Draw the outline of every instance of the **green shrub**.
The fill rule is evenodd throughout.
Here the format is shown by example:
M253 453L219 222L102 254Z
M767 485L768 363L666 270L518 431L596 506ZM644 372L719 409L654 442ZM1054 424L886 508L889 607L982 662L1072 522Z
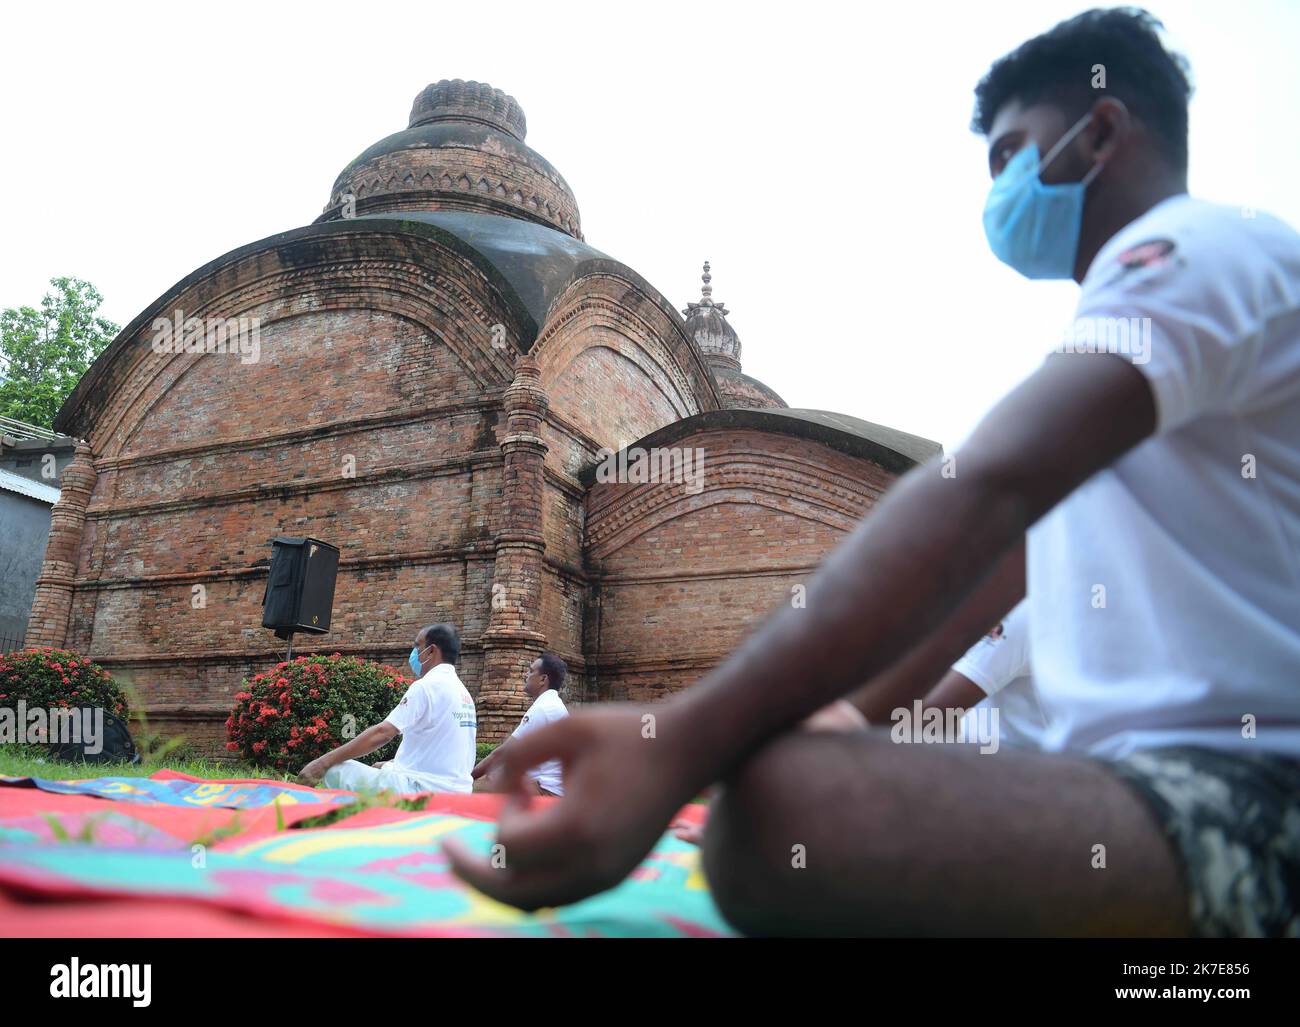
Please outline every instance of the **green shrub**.
M0 706L15 709L20 699L29 708L101 708L124 719L128 717L127 700L121 688L103 668L75 652L47 647L38 647L0 654ZM21 732L26 725L17 725Z
M227 723L227 750L260 767L299 768L384 719L398 703L411 679L392 667L337 654L326 656L302 656L244 680ZM396 739L363 759L367 763L391 759L399 745Z

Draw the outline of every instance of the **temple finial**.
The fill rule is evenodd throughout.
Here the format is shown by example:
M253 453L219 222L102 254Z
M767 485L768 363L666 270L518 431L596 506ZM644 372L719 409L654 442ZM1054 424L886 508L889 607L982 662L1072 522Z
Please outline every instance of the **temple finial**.
M710 263L705 261L703 267L702 282L703 280L701 305L707 306L711 306L713 302L711 298L712 289L711 284Z

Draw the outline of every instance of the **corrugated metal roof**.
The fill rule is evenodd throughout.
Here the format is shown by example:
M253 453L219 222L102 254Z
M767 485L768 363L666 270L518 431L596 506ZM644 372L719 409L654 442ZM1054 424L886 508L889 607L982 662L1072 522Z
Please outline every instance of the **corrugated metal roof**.
M0 468L0 489L16 493L48 503L52 505L57 501L60 495L60 489L33 481L10 471Z
M30 439L48 441L68 438L44 428L6 417L0 415L0 433L18 439Z

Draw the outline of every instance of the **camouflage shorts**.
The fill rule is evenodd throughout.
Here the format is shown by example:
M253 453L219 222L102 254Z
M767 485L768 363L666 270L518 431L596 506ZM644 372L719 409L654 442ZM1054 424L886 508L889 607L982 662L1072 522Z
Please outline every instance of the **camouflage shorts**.
M1300 761L1274 753L1233 753L1195 747L1174 747L1140 751L1106 765L1141 795L1160 823L1182 865L1194 934L1204 937L1300 937Z

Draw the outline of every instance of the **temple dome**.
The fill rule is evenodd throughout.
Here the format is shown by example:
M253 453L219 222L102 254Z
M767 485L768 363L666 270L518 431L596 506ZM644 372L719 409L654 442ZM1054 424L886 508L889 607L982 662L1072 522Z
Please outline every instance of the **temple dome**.
M701 297L699 302L690 302L682 312L686 320L687 334L695 341L713 372L727 408L766 409L787 408L785 401L772 389L741 371L741 344L737 334L727 320L728 311L724 305L712 299L710 264L706 261L703 266Z
M686 319L688 333L696 342L710 364L717 366L727 366L739 371L741 347L737 334L725 318L728 312L724 305L712 299L710 264L706 261L703 266L701 300L697 302L690 302L682 312Z
M386 212L453 210L485 212L540 223L582 240L579 212L572 190L552 165L524 143L527 121L516 99L486 84L456 79L430 84L415 97L407 128L371 146L349 164L336 179L327 206L318 221Z

